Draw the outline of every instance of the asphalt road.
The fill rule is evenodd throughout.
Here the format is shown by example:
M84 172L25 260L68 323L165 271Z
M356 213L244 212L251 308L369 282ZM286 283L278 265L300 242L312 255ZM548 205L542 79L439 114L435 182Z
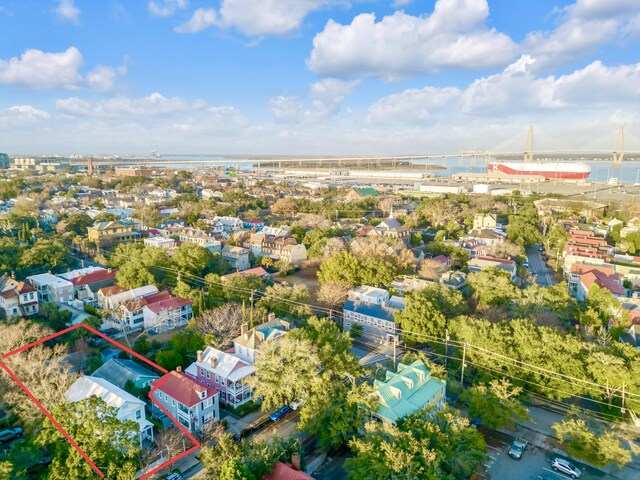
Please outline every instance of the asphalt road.
M554 458L564 458L580 468L583 474L580 480L597 480L607 478L606 474L587 466L576 460L544 450L544 449L528 445L521 459L517 460L510 458L507 452L514 437L496 431L483 431L489 447L489 458L485 465L487 469L486 479L497 480L538 480L544 476L556 480L572 480L569 476L552 470L551 463Z
M542 257L542 253L539 245L534 245L534 246L526 248L526 254L529 264L529 270L535 277L536 283L540 286L545 287L553 285L556 283L553 276L553 272L547 266L545 261Z

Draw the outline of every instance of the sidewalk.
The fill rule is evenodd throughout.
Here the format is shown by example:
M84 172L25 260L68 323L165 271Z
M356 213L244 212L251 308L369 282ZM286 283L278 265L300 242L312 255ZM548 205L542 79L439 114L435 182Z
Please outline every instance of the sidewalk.
M238 418L224 410L224 415L221 420L227 420L227 432L233 435L240 433L248 427L261 423L269 418L269 413L258 410L243 417Z

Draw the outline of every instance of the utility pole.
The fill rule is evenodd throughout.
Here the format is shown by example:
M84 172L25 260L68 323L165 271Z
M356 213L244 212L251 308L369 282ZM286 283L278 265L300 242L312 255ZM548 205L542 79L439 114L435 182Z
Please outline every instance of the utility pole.
M397 336L394 336L393 349L393 359L394 373L396 370L396 354L397 340Z
M464 373L465 367L466 353L467 345L465 342L463 345L463 356L462 361L461 380L461 385L463 389L464 387Z
M254 306L254 295L255 289L252 289L251 291L250 302L250 318L251 322L249 323L253 324Z
M621 413L626 413L625 404L625 386L626 386L625 382L623 382L622 387L622 392L621 409Z
M447 368L448 358L448 350L449 332L447 327L445 334L445 355L444 359L445 365L445 369Z

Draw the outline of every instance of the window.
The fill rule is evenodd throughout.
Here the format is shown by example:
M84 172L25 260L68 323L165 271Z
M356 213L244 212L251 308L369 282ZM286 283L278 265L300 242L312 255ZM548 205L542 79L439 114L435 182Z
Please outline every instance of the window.
M225 379L223 378L221 378L221 385L224 386L225 386Z
M210 377L210 372L208 369L206 372L206 378L209 379Z
M216 384L219 383L219 377L216 373L215 378L215 382Z
M175 402L172 398L171 403L172 404L170 405L175 406Z
M200 375L202 376L206 375L205 374L204 368L200 368Z
M136 413L136 420L139 420L141 417L141 410L137 410Z

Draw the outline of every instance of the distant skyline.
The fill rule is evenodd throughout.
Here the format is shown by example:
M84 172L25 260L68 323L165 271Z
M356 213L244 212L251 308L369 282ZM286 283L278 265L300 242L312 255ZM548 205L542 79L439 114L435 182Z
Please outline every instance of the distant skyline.
M0 45L0 152L15 154L145 154L156 148L160 153L300 155L401 154L471 150L518 151L523 148L529 123L535 125L537 149L612 149L619 125L625 124L628 149L640 150L640 5L637 0L518 1L508 0L61 0L0 0L0 21L4 40Z

